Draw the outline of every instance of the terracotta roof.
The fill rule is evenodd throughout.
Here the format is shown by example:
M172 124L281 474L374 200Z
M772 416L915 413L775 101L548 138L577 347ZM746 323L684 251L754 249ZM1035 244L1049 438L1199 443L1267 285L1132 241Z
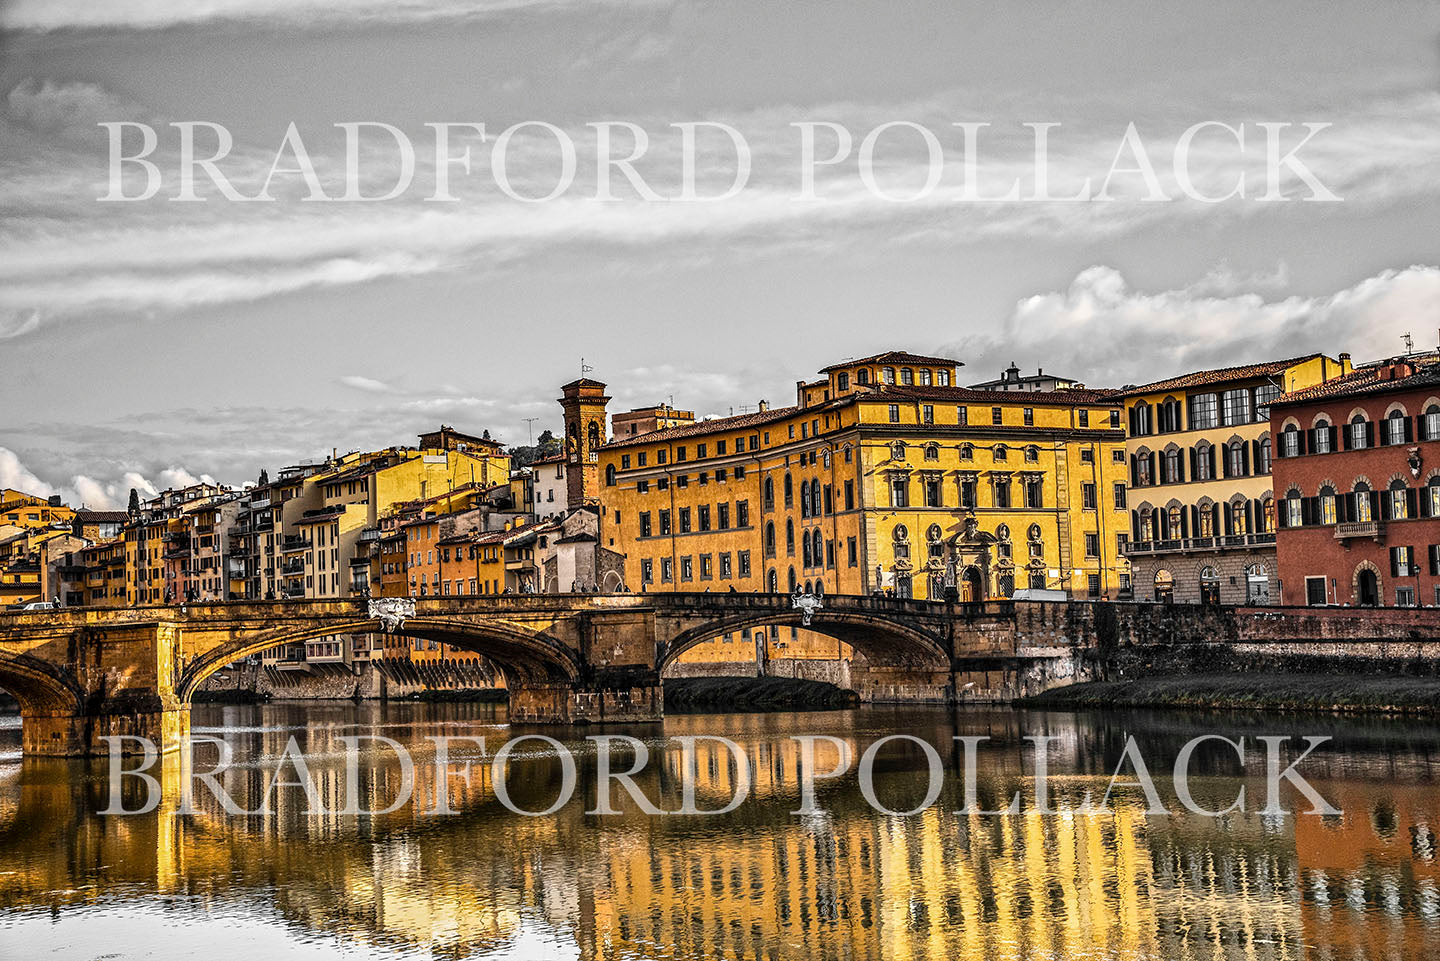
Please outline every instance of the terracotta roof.
M1052 405L1070 407L1083 405L1117 404L1122 392L1115 390L1091 389L1068 389L1053 391L997 391L960 387L882 385L878 390L871 394L858 395L861 400L871 399L878 400L901 397L919 400L940 400L956 403L970 402L1000 404L1019 404L1023 406Z
M866 364L901 364L960 367L965 365L958 360L913 354L905 351L888 351L867 357L844 361L821 369L820 373Z
M607 448L634 446L687 438L693 436L707 436L711 434L746 429L781 420L798 412L800 408L791 406L729 417L711 419L669 428L664 428L632 437L616 438L605 444Z
M1323 355L1318 352L1287 359L1200 371L1173 378L1139 386L1123 388L1118 392L1120 396L1133 396L1141 394L1214 385L1272 375L1283 371L1295 365Z
M124 523L129 519L126 511L107 511L81 510L76 512L75 521L82 523Z
M1283 394L1271 406L1302 403L1331 398L1369 395L1417 389L1440 385L1440 364L1424 367L1409 376L1397 379L1383 380L1379 379L1380 367L1363 368L1343 377L1297 391Z

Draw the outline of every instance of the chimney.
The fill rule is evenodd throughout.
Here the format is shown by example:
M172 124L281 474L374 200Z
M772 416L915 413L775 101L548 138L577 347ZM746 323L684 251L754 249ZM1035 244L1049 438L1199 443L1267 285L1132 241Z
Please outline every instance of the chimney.
M757 409L760 412L765 412L770 410L768 400L762 399L758 402Z

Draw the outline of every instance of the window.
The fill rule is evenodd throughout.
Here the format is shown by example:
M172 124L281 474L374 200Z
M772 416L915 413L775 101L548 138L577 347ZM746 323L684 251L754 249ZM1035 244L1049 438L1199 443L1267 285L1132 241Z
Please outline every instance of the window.
M794 556L795 552L795 538L793 521L787 519L786 524L786 533L787 555Z
M938 461L940 450L939 445L935 443L930 443L925 445L924 450L924 459L928 461Z
M1024 484L1026 507L1033 509L1043 509L1043 479L1033 476L1026 479Z
M900 384L906 386L912 386L914 383L914 374L912 368L901 368L900 373Z
M1024 458L1027 463L1038 463L1039 451L1037 447L1033 446L1029 446L1025 448L1024 454Z
M1390 547L1390 557L1391 575L1397 577L1405 577L1418 575L1419 571L1414 565L1413 548L1406 546Z
M616 468L614 464L609 464L606 468L605 478L606 480L606 486L613 487L616 483Z
M1416 596L1414 586L1400 586L1396 588L1396 606L1401 607L1416 607Z
M1203 444L1192 449L1192 466L1194 478L1200 481L1207 481L1213 479L1213 447L1207 444Z
M1440 406L1432 404L1426 408L1423 418L1423 439L1430 440L1440 439Z
M1303 526L1303 502L1298 492L1293 491L1286 499L1286 527L1297 528Z
M960 484L960 507L967 509L975 509L977 505L977 479L972 475L962 477Z
M903 525L897 525L892 532L893 553L896 560L908 560L910 556L910 546L908 540L908 529Z
M1241 477L1247 474L1246 449L1243 442L1236 441L1226 447L1225 460L1225 477Z
M1010 507L1010 480L1008 476L996 476L993 481L993 491L994 507L1003 509Z
M1373 521L1372 491L1368 484L1361 482L1356 484L1352 497L1354 502L1353 517L1354 521L1362 523L1368 523Z
M937 384L940 386L949 386L950 382L950 371L942 369L937 372Z
M1324 606L1327 602L1327 595L1326 578L1322 576L1306 576L1305 580L1306 606Z
M1330 423L1325 420L1319 420L1312 431L1311 447L1312 453L1323 454L1331 453L1331 444Z
M1082 510L1097 510L1096 495L1096 485L1093 483L1082 483Z
M927 405L922 405L922 422L926 424L934 424L934 410L933 405Z
M659 533L663 536L671 534L672 527L671 522L671 511L667 509L659 511L658 515L659 523Z
M1114 508L1118 510L1122 510L1127 508L1127 486L1122 482L1115 482L1113 486Z
M673 582L673 567L672 558L661 558L661 583L669 583Z
M1078 410L1078 426L1083 427L1089 427L1089 411L1084 409Z
M964 406L957 406L957 425L964 426L968 425L968 408Z
M870 373L868 369L864 369L862 368L856 372L856 381L858 385L868 385L870 382Z
M848 390L849 386L849 373L841 371L837 375L837 389L840 391Z
M918 372L919 384L922 386L930 386L932 382L932 373L930 369L922 369Z
M959 457L961 461L969 461L973 460L973 447L969 444L961 444L959 451Z
M1179 483L1183 478L1180 451L1172 449L1164 453L1164 473L1163 482L1168 484Z
M713 578L712 555L707 553L699 556L700 566L700 578L703 580L708 580Z
M1396 520L1400 520L1409 518L1408 503L1407 505L1409 491L1402 481L1397 480L1392 483L1388 492L1389 496L1389 517Z
M692 528L692 522L691 509L688 507L683 507L679 509L679 532L683 534L691 532ZM666 515L662 512L662 518Z
M851 480L846 480L844 484L844 501L846 510L853 510L855 506L854 487L854 482Z
M941 480L938 475L927 475L924 481L924 498L926 507L942 507Z
M1256 467L1256 472L1261 475L1267 475L1271 473L1272 450L1271 438L1267 435L1261 439L1259 447L1259 455Z
M1001 425L1003 422L1003 412L1001 407L992 407L992 425Z
M890 367L886 367L881 370L882 382L887 385L892 385L896 383L895 369Z
M1334 489L1326 485L1319 490L1320 523L1326 525L1334 525L1337 520L1336 498Z
M1246 424L1251 422L1251 397L1249 389L1242 388L1225 391L1222 396L1222 405L1221 414L1223 424L1228 425Z
M893 507L908 507L908 478L905 474L896 473L891 476L891 503Z
M716 520L717 529L722 530L728 530L730 527L730 508L729 504L723 503L717 506L716 511L717 515Z
M852 536L847 539L847 548L848 566L853 567L858 566L858 551L857 538Z
M900 421L899 410L899 405L891 404L888 407L888 417L890 423L897 423Z
M1408 421L1403 411L1397 410L1390 413L1385 420L1385 444L1395 446L1407 443Z
M895 441L890 446L890 458L894 461L904 461L906 458L906 446L903 441Z
M1033 408L1027 407L1023 409L1023 424L1026 426L1034 426L1034 412Z
M693 581L693 564L691 556L682 556L680 559L680 581L685 582Z
M1101 579L1099 574L1093 573L1087 576L1087 587L1089 595L1093 597L1101 595Z
M1098 533L1088 532L1084 534L1085 554L1087 558L1095 558L1099 556L1099 537Z
M1218 396L1214 393L1190 395L1188 399L1189 413L1189 429L1196 430L1212 428L1219 425L1219 409Z
M1356 414L1348 426L1347 435L1349 439L1349 445L1351 449L1364 449L1368 446L1369 432L1369 425L1362 415Z
M1272 383L1266 383L1255 389L1255 422L1264 422L1269 420L1270 414L1269 405L1282 393L1279 385Z
M719 575L721 579L729 579L733 576L732 561L732 555L728 552L724 552L719 555Z
M751 564L750 551L740 551L737 556L739 576L743 578L748 578L751 574Z
M997 462L1004 462L1008 460L1008 449L1005 445L1001 444L995 447L993 451L993 459Z
M1094 451L1090 448L1082 448L1080 452L1080 459L1082 463L1094 463Z
M1426 514L1433 518L1440 518L1440 476L1431 477L1427 485L1425 497L1427 508Z
M711 510L708 504L697 507L697 520L698 530L702 532L711 530ZM685 519L685 513L682 509L682 527Z

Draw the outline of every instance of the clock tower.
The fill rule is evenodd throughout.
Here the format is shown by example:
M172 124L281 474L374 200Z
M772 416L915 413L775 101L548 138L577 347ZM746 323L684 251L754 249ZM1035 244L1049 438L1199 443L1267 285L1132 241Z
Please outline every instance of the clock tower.
M599 484L598 449L605 443L607 408L610 397L605 394L606 384L583 377L563 386L560 401L563 409L565 426L564 453L567 489L567 504L572 508L587 504L597 504L599 499Z

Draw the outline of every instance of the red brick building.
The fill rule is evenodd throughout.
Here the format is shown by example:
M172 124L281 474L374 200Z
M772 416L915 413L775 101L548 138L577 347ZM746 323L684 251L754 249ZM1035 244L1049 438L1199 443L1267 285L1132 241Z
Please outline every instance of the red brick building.
M1402 360L1359 370L1343 378L1283 396L1271 406L1274 494L1276 501L1278 571L1283 605L1411 606L1440 604L1440 365L1419 368Z

